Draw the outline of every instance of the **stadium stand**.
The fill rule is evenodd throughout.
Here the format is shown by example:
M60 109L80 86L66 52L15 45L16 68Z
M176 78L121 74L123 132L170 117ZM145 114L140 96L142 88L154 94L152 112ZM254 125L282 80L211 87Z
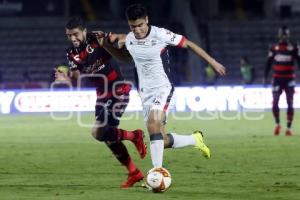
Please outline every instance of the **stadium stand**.
M0 18L0 25L1 29L0 36L2 40L0 48L0 69L1 73L2 89L9 88L21 88L44 87L49 84L52 70L55 66L66 63L65 54L65 50L68 45L64 31L64 18ZM211 21L204 26L198 26L207 28L206 32L207 38L204 38L207 44L202 46L209 47L209 51L213 56L227 67L228 76L222 79L218 84L236 84L240 83L239 59L244 56L248 56L250 62L255 68L257 73L257 77L262 77L263 70L269 45L277 40L277 30L281 25L286 24L291 27L291 31L292 39L297 42L300 38L300 25L295 21L263 21ZM89 24L89 29L94 30L113 31L118 33L123 32L128 32L128 27L125 22L113 21L107 22L94 22ZM124 64L121 63L121 68L125 77L129 80L133 80L132 65ZM181 59L175 58L182 66L185 59ZM184 52L180 54L175 54L176 57L186 55ZM261 83L261 79L257 78L254 83ZM177 65L176 69L185 68Z

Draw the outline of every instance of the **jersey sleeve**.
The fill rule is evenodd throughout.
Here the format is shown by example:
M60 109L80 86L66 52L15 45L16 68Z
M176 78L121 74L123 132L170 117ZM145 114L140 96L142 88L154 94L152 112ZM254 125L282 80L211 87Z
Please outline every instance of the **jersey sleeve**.
M299 52L300 45L295 45L295 56L296 58L300 58L300 50Z
M182 47L185 39L185 37L181 35L171 32L171 31L164 28L159 28L157 32L157 37L162 41L168 45Z
M274 48L272 45L269 49L268 54L268 58L272 59L274 56Z

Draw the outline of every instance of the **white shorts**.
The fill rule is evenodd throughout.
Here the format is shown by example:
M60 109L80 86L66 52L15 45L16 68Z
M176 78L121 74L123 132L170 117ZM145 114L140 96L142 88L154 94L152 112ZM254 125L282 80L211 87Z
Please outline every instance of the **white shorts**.
M171 102L174 90L174 86L163 86L158 88L144 89L140 92L140 96L141 96L143 111L144 119L145 123L148 119L151 110L159 110L163 111L167 114L171 106Z

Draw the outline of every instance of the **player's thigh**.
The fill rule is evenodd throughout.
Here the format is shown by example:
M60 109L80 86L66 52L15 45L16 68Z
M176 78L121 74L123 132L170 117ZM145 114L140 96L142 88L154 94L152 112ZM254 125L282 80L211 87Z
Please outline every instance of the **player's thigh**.
M286 94L286 98L288 103L291 102L293 102L293 98L295 91L295 84L296 86L295 80L290 80L292 81L288 81L284 89Z
M273 82L272 86L272 90L273 100L279 100L279 98L284 88L283 87L282 82L279 81L275 79Z
M92 135L95 139L101 138L105 133L106 130L108 126L106 125L102 125L104 124L100 121L98 121L96 120L93 126L91 131Z
M95 112L96 124L99 128L107 126L113 126L117 127L119 125L121 116L122 116L128 104L129 100L129 93L128 95L124 95L123 98L118 98L114 97L107 99L98 99L95 108Z
M145 90L141 95L143 110L144 117L144 121L146 122L150 121L149 118L151 112L152 118L153 119L158 119L158 120L166 122L166 117L169 110L172 99L174 88L170 86L164 86L164 87L152 89Z

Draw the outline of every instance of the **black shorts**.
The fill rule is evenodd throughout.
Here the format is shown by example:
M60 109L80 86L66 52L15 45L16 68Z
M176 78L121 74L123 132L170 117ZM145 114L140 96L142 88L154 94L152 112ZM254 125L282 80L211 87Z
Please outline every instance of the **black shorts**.
M273 81L272 86L272 90L273 94L278 94L280 95L284 90L287 95L292 94L293 94L295 90L295 86L296 84L294 79L286 79L274 78Z
M108 126L106 125L113 126L118 126L120 122L120 119L124 112L129 102L129 95L130 89L127 88L123 91L115 95L110 94L109 97L102 98L98 98L96 102L95 111L95 113L96 121L100 122L100 126Z

